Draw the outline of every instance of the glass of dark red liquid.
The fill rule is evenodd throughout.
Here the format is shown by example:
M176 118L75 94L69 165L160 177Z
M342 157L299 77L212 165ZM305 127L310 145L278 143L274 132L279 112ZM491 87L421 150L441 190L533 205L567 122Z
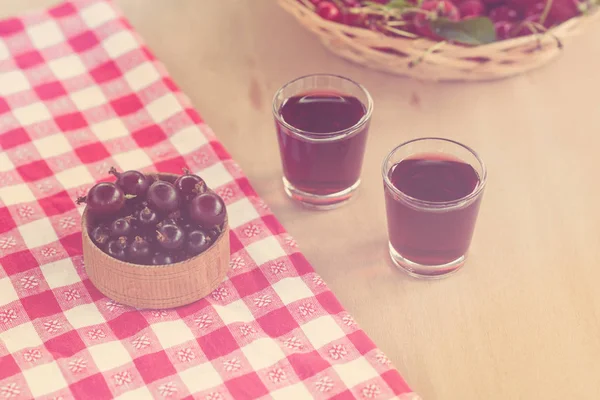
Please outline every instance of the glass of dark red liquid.
M479 209L486 182L486 168L478 154L467 146L451 140L439 138L420 138L402 144L394 149L385 159L382 166L389 237L389 250L393 263L413 276L432 278L445 276L456 271L464 265L472 238Z
M360 177L373 104L372 98L363 86L346 78L333 75L320 74L302 77L287 83L274 95L273 108L283 170L283 184L285 192L291 198L310 208L319 209L332 209L349 200L360 185Z

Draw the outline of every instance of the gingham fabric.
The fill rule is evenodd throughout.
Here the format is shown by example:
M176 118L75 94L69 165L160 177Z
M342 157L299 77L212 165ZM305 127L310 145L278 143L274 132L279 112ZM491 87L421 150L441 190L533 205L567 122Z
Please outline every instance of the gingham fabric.
M415 398L401 376L338 302L252 187L246 177L143 42L111 3L101 0L67 2L46 11L0 21L0 305L0 398L29 399L55 398L100 399L192 398L196 399ZM108 299L96 290L85 274L80 229L81 208L73 202L99 180L106 179L110 165L125 170L180 172L184 166L199 174L226 200L231 226L231 269L226 281L206 298L179 309L155 311L131 309Z

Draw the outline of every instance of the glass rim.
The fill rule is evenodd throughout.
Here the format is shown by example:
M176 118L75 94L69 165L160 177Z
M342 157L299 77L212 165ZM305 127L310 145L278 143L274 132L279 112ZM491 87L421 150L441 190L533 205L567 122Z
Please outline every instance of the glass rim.
M398 196L418 206L422 206L428 208L448 208L461 205L477 198L486 186L487 178L487 169L485 164L477 152L470 147L455 140L438 137L423 137L410 140L402 143L392 149L384 159L382 165L382 175L386 187ZM424 141L440 141L450 143L461 147L471 153L479 163L482 171L477 187L469 194L458 199L449 201L428 201L415 198L403 192L395 187L392 183L389 177L387 165L392 156L400 149L410 144Z
M306 139L313 141L329 141L348 136L361 128L370 120L373 110L373 100L367 89L362 85L349 78L340 75L323 73L315 73L301 76L290 81L281 86L273 96L272 105L272 111L276 121L284 126L289 131ZM319 133L302 130L289 124L282 118L276 105L276 99L283 91L291 85L300 81L312 77L331 77L340 79L358 87L363 93L367 99L366 111L359 121L352 126L342 130L326 133Z

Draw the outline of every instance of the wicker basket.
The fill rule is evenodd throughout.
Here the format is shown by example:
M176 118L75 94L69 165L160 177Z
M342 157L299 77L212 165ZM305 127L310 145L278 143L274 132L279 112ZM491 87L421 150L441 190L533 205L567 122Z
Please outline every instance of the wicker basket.
M206 251L188 260L164 266L139 265L121 261L109 256L93 243L88 232L89 226L93 223L92 216L85 208L82 219L83 252L85 268L90 280L99 291L111 299L123 304L142 309L160 309L178 307L194 302L206 296L222 283L229 269L230 246L229 241L229 228L227 222L220 235ZM177 176L172 174L160 174L160 179L174 181Z
M428 51L437 43L426 38L414 39L399 37L390 37L378 32L326 20L296 0L278 0L281 6L297 18L300 23L317 35L329 50L341 57L373 69L427 81L481 81L499 79L514 76L541 67L557 57L561 52L560 43L582 31L587 25L600 18L600 13L596 9L590 14L574 18L550 30L548 34L527 36L485 45L469 47L447 43L433 51ZM384 48L390 50L385 52L374 48Z

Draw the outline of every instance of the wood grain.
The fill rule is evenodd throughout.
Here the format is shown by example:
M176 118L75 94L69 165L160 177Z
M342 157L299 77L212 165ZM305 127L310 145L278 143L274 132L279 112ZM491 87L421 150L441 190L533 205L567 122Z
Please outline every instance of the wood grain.
M600 146L600 78L600 25L592 26L587 34L571 42L558 60L540 70L505 81L475 84L426 84L364 69L339 59L324 49L317 39L303 29L272 0L116 0L118 4L201 113L314 266L365 331L385 351L409 383L426 400L600 399L600 227L598 150ZM446 280L427 282L413 280L391 266L386 253L386 232L380 164L391 148L403 141L428 134L449 137L468 144L481 154L490 172L469 261L460 273ZM338 210L320 213L302 210L287 200L281 186L281 169L270 104L274 92L289 79L317 71L342 74L365 85L374 97L375 106L359 195L353 202ZM2 15L54 2L46 0L2 1L0 7Z

